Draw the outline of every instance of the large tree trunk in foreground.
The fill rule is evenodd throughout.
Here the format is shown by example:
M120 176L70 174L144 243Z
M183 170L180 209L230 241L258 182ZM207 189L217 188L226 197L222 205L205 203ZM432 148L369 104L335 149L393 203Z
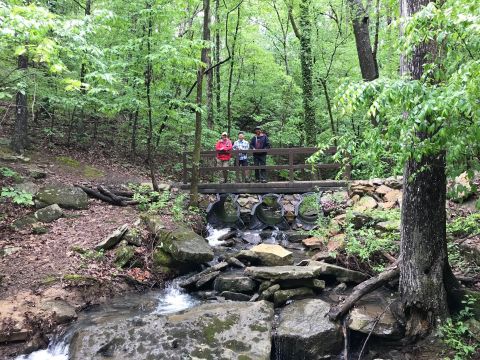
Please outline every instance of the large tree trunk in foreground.
M366 81L371 81L379 77L376 53L372 49L369 26L369 16L363 5L361 0L348 0L348 1L353 13L352 18L354 35L362 77Z
M199 66L197 73L197 89L196 100L197 108L195 116L195 134L193 155L192 164L191 189L190 190L190 203L196 205L199 203L198 191L200 157L201 145L202 123L202 112L199 110L202 104L203 94L202 90L203 78L205 70L202 66ZM203 29L203 39L209 38L210 2L209 0L203 0L203 10L204 14ZM201 61L206 64L207 54L207 48L203 47L201 53Z
M444 283L444 276L448 266L446 236L446 225L445 194L446 182L444 154L425 156L418 162L412 159L406 163L404 175L404 189L402 207L401 252L401 263L400 290L407 320L407 336L413 336L427 334L435 325L437 320L445 318L448 314L447 295Z
M28 119L27 96L25 91L18 91L16 95L16 119L14 128L14 132L11 143L11 146L14 151L18 153L23 153L29 143L28 136ZM18 68L21 73L27 71L28 65L28 58L26 54L18 55Z
M404 188L402 208L400 292L405 312L407 324L406 335L412 337L425 335L433 329L439 322L448 316L447 292L452 292L452 287L458 287L448 263L446 233L446 191L445 152L423 155L418 161L412 157L406 163L404 173ZM431 41L417 45L409 59L405 59L401 72L406 72L412 79L417 80L423 76L423 68L427 61L427 56L435 55L438 51L435 42ZM401 0L401 12L403 17L409 17L428 4L430 0ZM417 133L416 136L422 140L427 140L429 135L424 133Z

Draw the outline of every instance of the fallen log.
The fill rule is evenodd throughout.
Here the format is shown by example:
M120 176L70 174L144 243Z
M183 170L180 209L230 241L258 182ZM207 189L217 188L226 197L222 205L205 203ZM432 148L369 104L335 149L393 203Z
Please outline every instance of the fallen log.
M394 265L385 271L376 276L369 279L363 282L356 286L353 291L345 300L342 304L331 308L328 315L330 320L334 321L345 315L354 305L357 301L365 295L382 286L398 276L400 271L398 261Z
M123 203L123 201L121 198L114 194L108 189L104 186L102 185L98 185L97 188L101 193L111 198L113 202L114 202L118 205L125 206Z
M113 200L109 197L101 193L100 192L90 188L76 184L73 185L81 189L88 195L91 197L107 202L112 204L113 202Z

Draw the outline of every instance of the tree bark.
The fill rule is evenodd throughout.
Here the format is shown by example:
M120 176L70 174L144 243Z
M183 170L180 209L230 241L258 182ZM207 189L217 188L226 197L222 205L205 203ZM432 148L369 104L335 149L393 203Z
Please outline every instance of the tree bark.
M232 120L231 101L232 103L232 88L233 76L235 61L235 57L236 45L238 34L240 19L240 6L237 9L237 20L235 30L233 37L231 50L230 57L229 76L228 80L227 99L227 131L230 137L231 134Z
M379 77L377 60L372 49L369 27L369 16L363 5L361 0L347 0L350 6L353 14L352 19L354 35L362 77L366 81L371 81Z
M401 214L401 251L400 292L407 322L406 335L413 338L427 334L448 316L447 291L453 290L448 288L458 288L458 284L453 276L448 262L446 234L446 189L445 152L423 155L419 160L412 157L406 163L404 173L403 198ZM404 75L408 75L416 81L422 77L427 55L437 54L436 43L432 41L417 45L408 59L404 58L402 69ZM431 1L429 0L401 0L401 14L405 17L410 17ZM428 134L417 132L416 136L421 140L428 140Z
M152 4L148 1L146 5L148 12L147 46L147 64L145 74L145 83L146 89L147 107L148 127L147 148L147 152L148 162L152 184L153 190L157 192L159 191L158 185L156 181L155 174L155 169L153 149L152 141L153 137L153 122L152 115L151 92L151 84L153 77L153 67L152 62L150 57L151 51L151 39L153 28L152 13L151 15L152 8Z
M216 64L220 63L221 43L220 34L220 30L218 26L220 22L219 17L219 10L220 0L216 0L215 5L215 20L217 25L217 29L215 31L215 62ZM215 70L216 92L215 94L216 98L216 116L218 119L221 109L221 76L220 72L221 70L219 66Z
M203 94L202 90L204 70L203 66L200 65L197 71L197 88L196 101L197 107L195 115L195 134L193 155L192 164L191 189L190 190L190 203L193 205L198 205L199 201L198 190L201 142L202 128L202 117L201 110ZM203 38L205 41L209 34L210 6L210 0L203 0L203 11L204 15L203 24ZM206 64L207 52L207 48L203 47L201 51L201 61Z
M29 144L28 133L28 119L27 96L25 90L18 90L16 96L16 119L14 127L14 133L11 142L11 146L14 151L18 153L23 153ZM26 53L18 56L17 67L20 73L26 73L28 66L28 57Z
M312 69L313 65L311 43L311 24L309 7L310 9L311 0L302 0L300 3L300 25L298 29L294 20L291 7L289 10L289 17L295 34L300 41L300 55L302 78L303 97L304 119L304 132L306 145L314 146L316 142L316 127L314 101L313 90L313 80Z
M214 74L212 70L206 75L207 79L206 95L207 111L207 125L209 129L213 129L213 82ZM211 46L209 45L207 49L206 58L206 68L211 68L212 64L210 53L211 51ZM204 35L207 39L204 39L210 43L211 37L210 30L208 26ZM209 21L210 24L210 18Z

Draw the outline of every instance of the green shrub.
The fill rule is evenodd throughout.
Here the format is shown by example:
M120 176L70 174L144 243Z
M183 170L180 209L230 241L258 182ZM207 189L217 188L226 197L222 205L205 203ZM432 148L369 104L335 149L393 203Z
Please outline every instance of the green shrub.
M33 195L23 190L18 190L12 187L5 187L1 189L0 198L6 198L11 200L14 204L26 206L34 205L33 199Z

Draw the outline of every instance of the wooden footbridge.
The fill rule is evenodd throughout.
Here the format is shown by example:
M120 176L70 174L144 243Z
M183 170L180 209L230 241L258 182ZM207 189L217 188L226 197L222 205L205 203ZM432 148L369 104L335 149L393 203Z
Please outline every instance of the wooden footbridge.
M232 157L230 166L226 167L216 166L216 151L201 151L199 193L209 194L224 193L248 193L255 194L276 193L283 194L302 193L346 188L350 177L350 170L348 166L343 175L344 180L331 180L341 168L340 164L333 161L332 157L337 151L335 147L324 150L321 155L322 163L307 163L306 160L320 149L314 147L306 148L275 148L260 150L231 150ZM192 171L191 161L192 153L184 152L183 157L183 181L180 185L181 190L189 190ZM254 170L266 169L268 179L272 179L265 183L249 182L244 181L244 173L250 179L254 179ZM253 161L253 153L267 153L267 165L259 166L250 165ZM247 154L249 161L249 166L239 166L239 153ZM228 174L230 182L224 183L222 175L225 170ZM268 164L274 161L275 165Z

